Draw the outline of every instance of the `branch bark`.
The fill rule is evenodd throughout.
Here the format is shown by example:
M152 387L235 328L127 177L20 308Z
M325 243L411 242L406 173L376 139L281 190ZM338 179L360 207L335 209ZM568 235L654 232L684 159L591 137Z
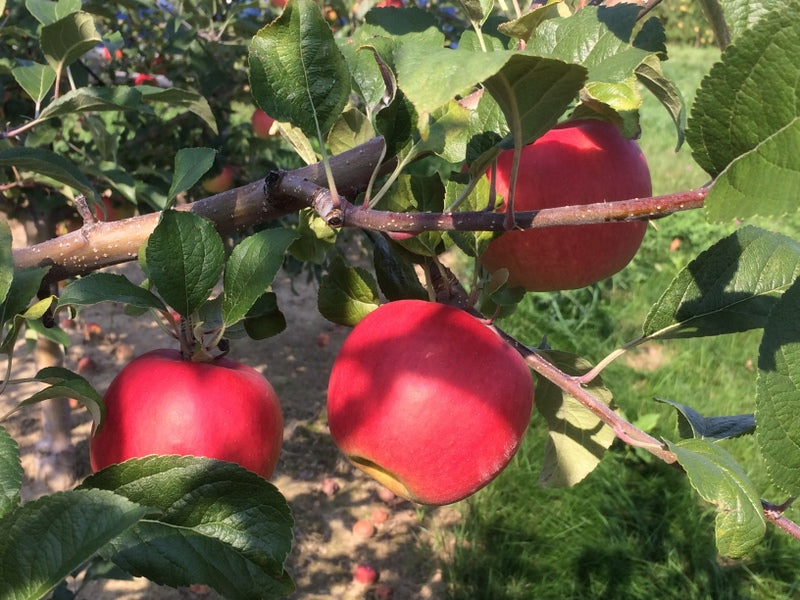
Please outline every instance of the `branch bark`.
M347 200L365 189L375 169L390 170L393 160L379 166L384 142L382 138L375 138L357 147L334 157L329 162L342 197L336 199L324 185L327 180L321 163L286 172L273 172L266 178L181 207L213 221L221 234L229 233L277 219L305 208L313 208L331 227L356 227L388 232L409 233L437 230L503 231L507 227L504 213L484 211L452 213L399 213L376 210L354 205ZM77 231L14 252L15 268L51 266L47 281L56 281L136 259L140 248L157 224L160 213L151 214L110 222L87 222ZM564 225L577 225L662 218L675 212L702 207L707 193L705 187L662 196L522 212L515 214L515 229L526 229Z

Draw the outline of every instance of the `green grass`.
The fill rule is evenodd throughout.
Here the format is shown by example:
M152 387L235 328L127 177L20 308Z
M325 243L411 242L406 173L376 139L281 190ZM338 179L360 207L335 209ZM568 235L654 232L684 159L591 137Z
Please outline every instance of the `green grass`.
M616 442L595 471L573 489L545 490L536 485L547 433L540 417L534 414L531 429L513 462L493 483L463 504L464 514L446 570L452 599L604 598L719 599L784 599L800 597L800 543L769 526L763 544L745 560L728 560L717 555L714 543L714 511L693 491L684 474L643 453ZM627 269L610 280L587 289L558 294L528 294L516 312L501 325L526 343L535 345L545 336L552 347L577 353L595 362L621 344L638 336L644 315L676 273L697 253L727 233L725 229L706 224L698 210L664 219L651 226L640 253ZM625 416L649 425L652 434L676 440L675 410L654 401L654 397L668 398L691 406L705 415L753 412L758 331L719 338L680 340L651 345L651 354L635 356L631 364L618 359L603 374ZM675 126L654 98L646 97L642 113L642 146L654 175L654 193L667 193L704 184L707 176L693 164L688 146L675 153ZM674 48L665 69L683 91L693 90L719 55L715 49ZM751 436L724 442L724 447L738 459L766 498L776 501L784 499L771 488ZM679 248L669 251L674 239L680 240Z

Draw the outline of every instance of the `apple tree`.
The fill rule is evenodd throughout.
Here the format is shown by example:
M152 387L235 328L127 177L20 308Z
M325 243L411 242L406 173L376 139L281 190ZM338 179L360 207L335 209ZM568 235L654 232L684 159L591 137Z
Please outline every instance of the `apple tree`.
M800 169L797 72L800 28L790 1L701 0L722 55L703 81L690 108L660 65L668 56L664 26L647 3L505 2L422 3L405 6L290 0L281 10L254 2L96 2L31 0L8 7L0 0L0 79L4 127L0 142L0 188L6 213L28 210L81 217L78 229L12 250L10 225L0 221L0 349L10 365L19 339L29 333L64 345L58 317L104 301L125 304L130 314L155 319L173 334L182 360L205 364L220 361L239 336L263 339L286 327L271 284L280 268L319 278L318 311L331 321L363 331L364 344L343 358L330 409L359 410L356 386L374 384L369 361L376 359L394 384L433 389L422 408L445 428L481 433L480 411L443 412L433 401L474 403L457 368L480 369L481 360L468 350L477 339L487 354L485 379L504 379L521 408L506 420L528 420L533 399L533 426L548 426L551 440L540 466L550 485L574 486L592 470L615 438L681 469L701 498L717 507L716 540L720 554L739 558L757 546L770 525L800 540L800 528L785 514L800 489L797 364L800 243L756 224L795 213ZM2 427L0 438L0 596L35 599L51 592L69 574L84 567L90 579L104 563L167 585L207 584L229 598L280 597L293 588L284 564L292 542L292 513L278 489L258 474L219 457L157 451L102 468L74 488L21 503L22 470L16 440ZM559 246L579 265L591 231L614 231L612 238L641 237L642 223L687 210L712 223L746 223L702 252L671 281L642 324L641 335L596 364L534 340L517 340L502 330L502 320L531 288L514 270L536 268L571 275ZM626 420L612 403L613 382L600 379L605 366L629 350L652 341L725 335L753 329L762 331L755 396L750 414L705 415L700 397L673 403L680 425L673 439L656 438ZM411 467L371 446L383 411L396 410L387 391L355 436L338 415L331 431L353 463L412 498L433 503L461 498L438 492L454 480L469 493L491 480L462 482L464 474L423 455ZM633 139L649 135L638 123L643 94L653 94L673 119L676 145L687 144L710 180L706 186L653 197L648 184L622 186L644 176ZM117 416L81 375L51 366L36 374L40 390L13 410L66 395L88 408L98 429ZM781 496L766 499L724 447L724 439L749 435ZM381 343L383 306L422 302L448 305L447 310L415 309L402 314L414 336L397 330ZM483 259L489 246L512 235L526 245L513 261ZM137 259L146 277L142 286L101 268ZM464 356L438 349L452 309ZM355 235L369 252L356 260L340 250ZM116 198L137 215L104 221ZM523 371L495 366L509 351ZM510 445L491 477L511 460L520 432ZM548 232L559 232L552 251L540 251ZM254 132L257 109L274 121ZM437 359L414 366L415 351ZM446 253L460 258L451 269L441 257ZM431 322L412 324L416 314L430 314ZM535 393L527 385L525 367L534 377ZM0 392L17 383L4 376Z

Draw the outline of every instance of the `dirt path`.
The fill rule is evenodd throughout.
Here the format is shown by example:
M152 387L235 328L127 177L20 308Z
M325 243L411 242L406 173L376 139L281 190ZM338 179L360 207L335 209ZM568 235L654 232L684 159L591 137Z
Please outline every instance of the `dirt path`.
M325 396L329 368L348 329L328 323L317 313L315 286L290 280L279 276L274 287L289 325L283 333L264 341L233 340L231 356L262 371L274 386L282 402L285 420L284 447L273 481L291 504L296 522L294 548L287 566L298 587L291 599L337 599L378 598L411 599L444 598L445 590L438 558L449 543L445 532L460 519L455 508L420 509L407 502L380 499L385 490L344 461L329 437L325 417ZM78 327L70 333L73 343L67 352L66 365L74 370L82 357L90 357L96 367L85 375L101 393L129 358L155 348L172 346L166 335L145 318L127 318L119 306L107 304L85 310L78 320ZM127 582L113 581L87 587L80 597L102 600L125 599L219 598L207 589L173 590L136 580ZM39 423L36 408L22 410L5 424L20 444L26 471L25 498L47 492L47 486L36 479L35 452ZM80 454L79 479L88 474L88 439L91 423L83 409L74 411L73 440ZM34 375L33 355L21 343L15 359L12 378ZM378 585L366 586L354 582L352 572L359 563L371 564L379 573ZM0 399L3 409L24 398L36 388L17 386ZM359 518L373 522L376 532L368 539L353 534L352 527ZM85 340L83 324L98 323L101 332ZM136 267L118 268L136 278Z

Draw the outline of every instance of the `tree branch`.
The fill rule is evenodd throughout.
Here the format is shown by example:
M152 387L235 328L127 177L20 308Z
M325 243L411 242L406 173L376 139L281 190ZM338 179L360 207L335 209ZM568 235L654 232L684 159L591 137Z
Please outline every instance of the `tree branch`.
M117 221L86 223L78 230L36 245L14 251L14 268L51 266L47 281L56 281L90 272L100 268L136 259L140 247L147 239L157 224L161 213L153 213ZM267 178L179 207L212 220L221 233L229 233L276 219L311 205L310 185L319 190L326 180L322 164L318 163L289 172L272 174ZM378 164L384 142L382 138L375 138L357 147L334 157L329 161L340 189L344 194L354 195L361 191Z
M332 227L352 227L398 233L419 233L425 231L503 231L506 227L504 213L484 211L452 213L400 213L375 210L352 204L345 197L335 198L325 186L327 180L321 162L292 171L271 173L267 178L180 207L212 220L221 234L229 233L276 219L308 207L313 208ZM47 281L55 281L87 273L100 268L136 259L139 249L156 226L161 213L153 213L119 221L86 223L77 231L14 252L15 268L51 266ZM520 212L515 214L515 229L526 229L564 225L579 225L661 218L675 212L702 207L707 193L706 187L661 196ZM353 197L365 189L382 156L383 138L375 138L359 146L331 158L330 164L339 189L344 196ZM380 172L392 169L393 160L380 165Z

